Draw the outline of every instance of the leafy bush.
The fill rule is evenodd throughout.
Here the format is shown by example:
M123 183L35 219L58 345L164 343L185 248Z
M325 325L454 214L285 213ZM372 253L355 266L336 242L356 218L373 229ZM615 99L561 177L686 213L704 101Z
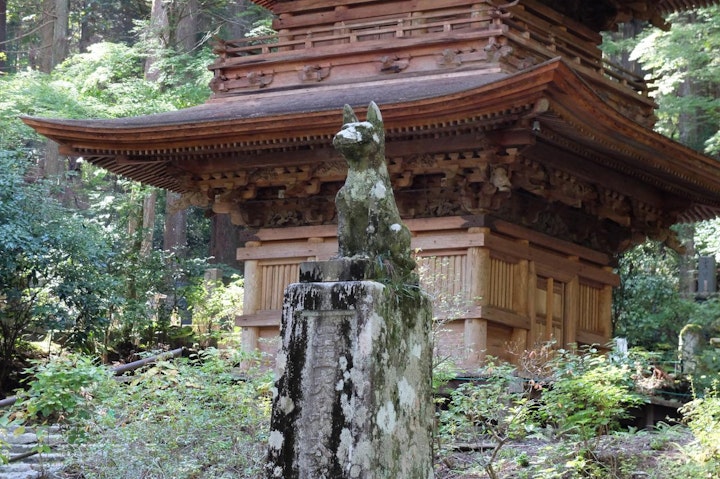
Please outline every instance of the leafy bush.
M439 413L438 437L441 442L439 452L444 463L453 463L453 451L459 444L479 449L475 456L475 463L490 479L500 477L499 471L508 466L503 454L512 440L527 438L551 444L540 456L515 458L525 477L559 478L570 477L590 477L597 478L614 477L615 466L605 464L599 453L601 444L610 432L618 428L620 419L628 416L628 409L645 401L642 397L634 393L633 370L630 364L619 364L592 349L579 352L562 350L556 351L553 358L550 348L545 347L523 360L524 372L534 371L532 379L525 380L518 376L513 366L491 362L479 372L480 380L462 385L451 393L445 409ZM472 472L472 467L465 465L464 474Z
M227 285L220 281L209 283L205 282L188 291L187 297L192 314L192 324L199 341L200 347L217 346L219 340L223 333L232 330L236 316L242 312L243 288L244 280L234 276L232 281Z
M563 350L558 351L558 356L553 361L554 373L550 383L543 391L536 414L540 421L552 427L554 435L575 438L590 452L595 446L591 442L617 428L620 420L628 416L628 409L644 402L643 398L634 392L633 374L628 365L614 363L609 357L591 349L581 353Z
M658 242L648 241L624 253L620 259L618 267L621 282L620 287L615 289L613 295L613 319L615 335L627 338L630 345L634 347L642 347L650 351L661 349L676 350L679 332L690 317L694 316L697 305L680 295L678 278L680 258L678 254Z
M439 413L439 423L438 436L444 446L449 446L453 443L488 443L492 445L484 449L484 453L479 455L479 464L491 479L500 477L496 470L499 455L503 447L510 439L525 435L525 424L530 418L530 408L532 403L528 397L524 388L522 379L514 375L514 369L511 365L495 363L491 361L481 370L477 381L464 383L450 393L450 398L446 408Z
M42 334L48 329L93 333L102 328L111 304L107 294L111 280L105 273L105 266L111 254L110 248L98 227L69 211L53 199L50 185L42 182L26 183L29 164L16 154L0 155L0 389L7 388L19 342L28 334Z
M65 427L70 441L76 441L84 436L84 425L95 413L96 403L114 394L118 385L113 379L114 374L107 367L95 365L89 357L73 354L54 357L50 360L36 361L35 366L26 372L31 377L26 390L19 391L17 395L18 400L4 416L2 422L5 426L16 425L24 427L30 425L35 427L47 424L55 424Z
M688 403L680 409L688 426L693 433L699 447L692 455L701 466L707 471L708 477L718 477L720 473L720 390L718 390L718 383L716 378L715 386L705 397L696 399Z
M244 359L210 348L197 357L169 362L160 362L135 376L112 396L98 403L93 416L86 422L87 440L73 449L68 472L80 471L83 478L111 479L160 478L261 478L269 425L270 379L266 374L251 372L240 377L233 367Z
M99 394L100 399L113 391L116 384L112 379L113 373L107 367L95 365L88 357L73 354L64 356L55 357L48 361L38 361L35 367L28 371L32 378L28 383L28 389L18 394L18 401L14 415L22 415L26 420L46 422L65 422L76 423L89 419L93 411L93 402Z

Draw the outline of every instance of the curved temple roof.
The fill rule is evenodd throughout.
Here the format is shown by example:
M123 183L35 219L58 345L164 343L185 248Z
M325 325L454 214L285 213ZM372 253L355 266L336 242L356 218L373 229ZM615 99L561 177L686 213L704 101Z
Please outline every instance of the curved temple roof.
M464 126L510 137L516 135L533 138L521 141L526 156L556 163L558 167L595 182L600 173L621 185L628 177L645 187L625 192L630 195L646 195L665 209L677 211L679 220L693 221L716 216L720 205L720 164L626 118L605 103L563 60L557 59L516 74L479 75L468 72L381 82L374 84L329 86L263 93L162 114L114 120L71 120L24 117L23 121L42 134L60 143L65 154L80 156L111 171L145 183L180 192L193 192L193 185L184 181L178 171L196 175L211 174L212 168L252 169L312 162L313 155L327 148L340 125L344 102L361 109L372 99L382 107L390 150L393 142L423 136L441 135ZM668 204L663 195L674 198Z

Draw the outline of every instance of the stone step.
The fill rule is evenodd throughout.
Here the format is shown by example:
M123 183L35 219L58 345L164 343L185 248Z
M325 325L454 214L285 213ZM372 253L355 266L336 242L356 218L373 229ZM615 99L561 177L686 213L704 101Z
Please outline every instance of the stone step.
M0 448L11 456L27 453L36 448L38 444L36 440L32 442L16 444L8 444L1 448ZM56 438L54 439L44 440L42 444L49 447L54 450L59 448L63 445L63 441Z
M39 454L31 454L38 445L38 438L36 432L30 428L20 431L13 429L0 432L0 440L4 444L3 451L11 458L17 459L5 465L0 465L0 479L50 479L54 477L60 477L58 473L62 468L64 458L62 452L64 441L63 436L59 434L59 428L54 426L49 428L43 428L41 432L42 444L51 447L51 452Z
M50 479L56 477L60 477L59 473L62 467L62 464L48 464L40 466L36 464L28 464L21 463L17 464L11 464L0 466L0 479Z

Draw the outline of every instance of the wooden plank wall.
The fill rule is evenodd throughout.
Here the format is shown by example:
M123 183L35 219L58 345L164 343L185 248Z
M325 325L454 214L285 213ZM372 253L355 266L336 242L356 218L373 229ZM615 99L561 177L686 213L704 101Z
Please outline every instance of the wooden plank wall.
M500 224L500 228L464 228L462 217L407 221L414 235L413 246L419 249L417 260L424 287L433 300L439 355L452 355L459 366L470 371L488 355L514 361L519 353L551 340L561 347L569 343L604 344L611 338L610 318L612 287L617 284L617 278L608 266L609 259L596 252L511 225ZM244 348L272 353L274 345L271 340L279 331L284 287L298 280L300 262L310 260L327 260L338 251L334 227L309 227L259 231L257 239L238 250L238 260L245 260L246 284L245 312L236 321L243 328Z

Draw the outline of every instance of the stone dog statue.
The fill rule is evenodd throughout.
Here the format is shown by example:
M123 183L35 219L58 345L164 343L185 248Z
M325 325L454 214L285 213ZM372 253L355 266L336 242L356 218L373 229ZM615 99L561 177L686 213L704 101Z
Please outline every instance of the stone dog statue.
M375 267L380 266L382 275L395 279L402 278L406 280L412 277L415 266L410 247L411 235L407 227L402 223L394 197L385 159L385 136L383 120L379 109L373 101L368 108L367 121L360 122L349 104L344 106L344 125L334 138L333 144L348 162L348 174L345 183L336 196L338 223L339 256L350 258L369 258Z

